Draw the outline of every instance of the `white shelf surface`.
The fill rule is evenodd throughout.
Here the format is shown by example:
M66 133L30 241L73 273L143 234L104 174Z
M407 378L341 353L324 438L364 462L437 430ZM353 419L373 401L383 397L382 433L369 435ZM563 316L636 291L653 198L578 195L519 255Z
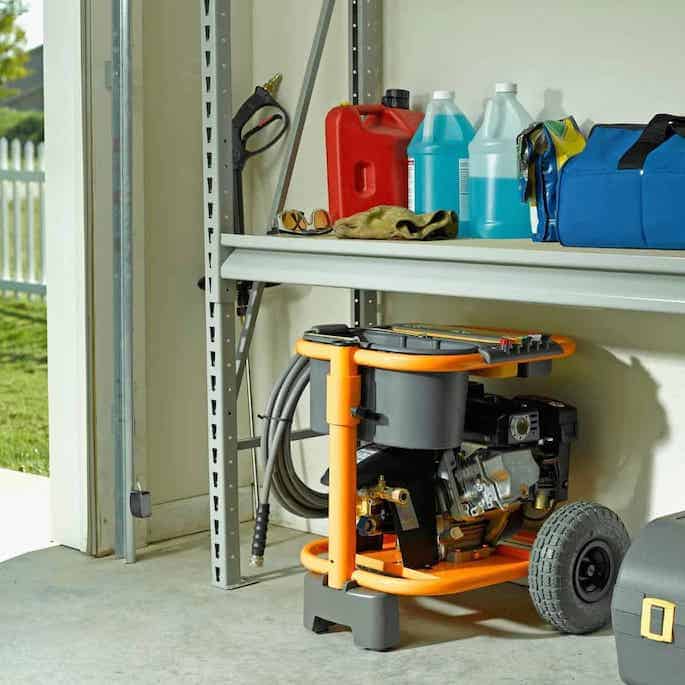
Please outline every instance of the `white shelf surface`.
M685 251L571 248L552 243L536 243L526 240L477 240L465 239L425 242L397 241L341 240L329 235L321 237L259 236L222 234L220 242L230 250L221 270L222 278L385 291L443 295L476 298L674 313L685 313Z

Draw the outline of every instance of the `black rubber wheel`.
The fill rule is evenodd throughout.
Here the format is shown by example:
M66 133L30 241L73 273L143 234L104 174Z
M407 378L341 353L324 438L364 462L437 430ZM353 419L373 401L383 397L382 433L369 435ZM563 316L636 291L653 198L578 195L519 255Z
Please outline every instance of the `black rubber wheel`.
M619 568L630 542L627 532L620 518L607 507L588 502L576 502L558 507L540 528L532 549L529 571L529 589L534 604L540 616L562 633L580 634L592 632L609 623L611 616L611 599Z

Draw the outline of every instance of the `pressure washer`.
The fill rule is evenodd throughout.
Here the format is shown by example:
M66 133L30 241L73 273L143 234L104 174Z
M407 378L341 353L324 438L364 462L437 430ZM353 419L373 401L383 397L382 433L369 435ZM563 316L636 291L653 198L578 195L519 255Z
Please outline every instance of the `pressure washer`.
M588 633L609 622L611 596L621 560L630 542L619 516L605 507L589 502L565 503L568 497L570 449L577 432L577 411L563 400L533 395L502 396L487 392L482 380L547 376L554 361L572 356L576 344L568 337L535 331L489 330L475 327L403 324L371 328L326 325L310 328L296 344L296 354L275 385L265 411L260 453L265 472L252 545L252 563L260 565L265 551L271 489L285 509L304 518L328 518L330 536L305 544L300 559L307 571L304 587L304 625L315 633L325 632L337 623L351 628L355 644L367 649L387 650L399 642L399 597L454 594L528 577L531 598L540 616L563 633ZM290 446L290 432L295 409L309 385L311 429L329 438L329 467L322 478L328 494L309 487L295 471Z

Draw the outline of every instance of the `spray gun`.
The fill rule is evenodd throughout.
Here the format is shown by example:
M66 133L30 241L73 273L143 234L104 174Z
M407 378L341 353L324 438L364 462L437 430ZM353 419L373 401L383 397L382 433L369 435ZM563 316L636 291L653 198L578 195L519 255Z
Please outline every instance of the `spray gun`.
M282 74L277 73L262 85L257 85L252 95L244 101L232 119L233 206L234 226L234 234L245 234L243 171L248 160L272 147L283 137L290 125L290 120L286 110L274 99L283 78ZM245 316L252 282L240 281L238 285L237 302L237 315ZM260 110L271 110L254 125L248 128L249 124ZM198 287L204 290L205 280L203 276L198 282ZM271 135L259 135L271 128Z

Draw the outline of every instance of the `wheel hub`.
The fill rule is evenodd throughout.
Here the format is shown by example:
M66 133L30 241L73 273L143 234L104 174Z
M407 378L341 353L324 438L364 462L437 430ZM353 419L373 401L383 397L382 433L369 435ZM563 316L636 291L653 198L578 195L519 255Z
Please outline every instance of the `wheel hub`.
M610 589L614 571L614 561L612 551L606 542L599 540L593 540L584 547L578 556L574 571L574 586L577 594L584 602L593 603L598 601L604 597Z

